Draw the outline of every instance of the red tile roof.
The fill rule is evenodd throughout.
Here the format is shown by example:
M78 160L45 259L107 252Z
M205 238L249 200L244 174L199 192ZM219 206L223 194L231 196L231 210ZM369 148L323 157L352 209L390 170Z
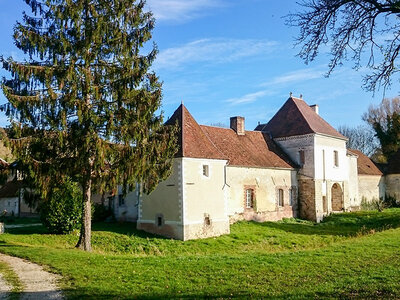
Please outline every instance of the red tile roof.
M276 168L296 168L296 166L274 141L265 133L257 131L245 131L245 135L237 135L235 131L231 129L207 126L201 125L201 127L210 139L229 159L229 165L240 166Z
M281 108L267 124L261 124L257 126L255 130L268 132L273 138L286 137L316 133L324 134L343 139L347 139L324 120L303 100L298 98L290 97Z
M361 175L380 175L382 176L383 174L373 161L370 158L360 151L355 149L349 149L350 152L355 154L358 156L357 163L358 174Z
M180 105L171 118L166 122L167 126L178 122L180 128L178 140L179 146L179 150L176 157L186 157L216 159L228 159L230 165L241 166L269 167L282 168L296 168L295 164L291 162L287 155L273 142L266 133L255 131L246 131L244 136L237 135L235 131L231 129L207 126L198 124L189 112L184 105Z
M175 157L209 158L207 159L227 159L227 157L215 146L205 134L199 125L192 116L182 103L177 109L172 116L166 123L166 125L171 125L177 122L179 125L179 133L178 139L179 149Z

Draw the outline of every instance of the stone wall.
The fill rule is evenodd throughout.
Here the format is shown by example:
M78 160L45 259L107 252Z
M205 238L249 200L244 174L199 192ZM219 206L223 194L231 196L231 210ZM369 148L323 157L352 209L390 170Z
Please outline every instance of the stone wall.
M367 201L371 201L375 199L379 199L385 197L385 181L383 176L377 175L359 175L358 178L359 196L358 203L354 206L360 206L361 202L363 198Z
M303 178L299 178L298 181L299 197L298 195L299 207L299 214L300 218L301 218L313 221L317 221L316 209L315 196L315 182L313 179Z
M400 200L400 174L390 174L385 176L386 192L386 194L396 198L399 202Z

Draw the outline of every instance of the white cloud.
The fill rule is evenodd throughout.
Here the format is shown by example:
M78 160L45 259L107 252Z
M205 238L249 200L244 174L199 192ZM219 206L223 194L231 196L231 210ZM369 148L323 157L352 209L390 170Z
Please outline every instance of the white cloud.
M262 84L262 86L266 86L277 85L299 82L310 80L312 79L323 78L326 71L324 71L319 68L310 68L306 69L302 69L287 73L276 77L269 81Z
M272 41L246 39L242 40L238 39L201 39L189 43L179 47L171 48L161 51L155 63L155 68L165 68L178 67L184 64L198 62L205 62L220 63L233 61L241 58L270 53L274 50L277 43Z
M154 15L157 20L162 21L166 21L166 20L182 22L204 15L211 9L220 7L224 6L224 2L221 0L148 0L147 3Z
M239 104L250 103L254 102L259 98L260 98L269 94L270 93L266 90L262 90L264 91L260 91L252 93L247 94L241 97L235 98L231 98L225 101L232 104Z

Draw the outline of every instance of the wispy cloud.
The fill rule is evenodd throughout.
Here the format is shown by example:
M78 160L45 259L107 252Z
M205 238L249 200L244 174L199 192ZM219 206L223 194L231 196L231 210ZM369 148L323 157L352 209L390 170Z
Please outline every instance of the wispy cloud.
M219 63L228 62L247 57L270 53L276 48L277 42L265 40L239 39L201 39L189 43L179 47L171 48L161 51L155 63L155 68L165 68L178 67L188 63L205 62Z
M212 8L222 7L226 4L221 0L148 0L147 2L149 7L153 13L156 19L160 21L171 21L184 22L192 19L198 17L202 16L208 13Z
M323 78L326 71L325 71L320 68L310 68L306 69L302 69L287 73L276 77L271 80L264 83L261 85L264 86L279 85L297 82L307 81L312 79Z
M233 104L239 104L250 103L254 102L258 99L265 96L273 94L274 93L267 91L269 90L263 90L256 92L247 94L243 96L236 98L231 98L226 100L226 102Z

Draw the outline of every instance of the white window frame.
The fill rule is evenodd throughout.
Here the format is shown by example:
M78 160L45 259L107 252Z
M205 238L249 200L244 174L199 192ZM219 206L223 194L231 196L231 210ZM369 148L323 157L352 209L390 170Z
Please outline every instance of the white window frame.
M254 208L254 190L252 189L246 189L246 208L249 209Z
M202 173L204 177L209 177L209 165L203 164L202 167Z

